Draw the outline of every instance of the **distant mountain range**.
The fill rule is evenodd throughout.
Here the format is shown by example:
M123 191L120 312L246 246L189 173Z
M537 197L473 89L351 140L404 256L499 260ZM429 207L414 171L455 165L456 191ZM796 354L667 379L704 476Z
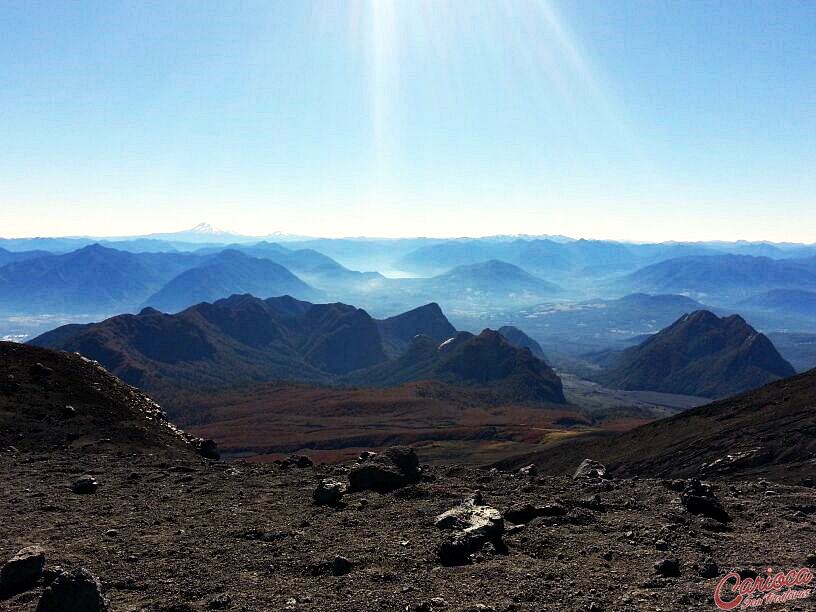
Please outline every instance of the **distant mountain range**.
M517 266L500 260L488 260L490 261L458 266L449 271L422 282L424 291L430 292L447 290L452 287L462 287L472 292L508 296L527 294L538 296L546 296L558 293L560 289L557 285L537 277Z
M603 384L617 389L654 391L716 398L723 397L756 388L774 380L794 375L796 371L781 356L768 338L751 327L738 315L721 318L708 311L700 310L683 316L673 324L636 346L625 350L614 358L598 378Z
M363 310L343 304L313 304L286 296L262 300L249 295L237 295L216 302L199 304L172 316L149 308L136 315L120 315L96 324L64 326L30 341L32 345L80 353L99 362L122 379L165 397L184 389L223 388L260 381L281 380L378 386L428 379L456 385L489 388L505 400L564 402L558 377L527 349L514 347L495 332L487 330L478 336L465 333L449 337L453 329L437 305L431 304L385 320L375 320Z
M250 294L263 298L286 295L290 295L297 298L315 300L320 299L321 293L308 285L284 267L269 260L250 257L237 250L228 249L217 253L200 265L185 271L172 279L146 301L146 305L165 312L177 312L192 304L215 301L229 295L238 294Z
M744 299L748 296L774 289L807 289L816 290L816 260L804 259L779 259L730 254L726 255L692 256L669 259L637 270L616 282L621 289L662 293L681 293L696 297L715 296L721 298Z
M775 289L751 297L740 302L740 306L747 309L769 311L781 314L807 316L816 318L816 291L808 291L797 289Z
M66 254L43 256L10 263L0 268L0 311L21 313L66 312L108 312L125 311L136 307L174 277L199 262L197 257L189 254L131 253L95 245L91 245Z

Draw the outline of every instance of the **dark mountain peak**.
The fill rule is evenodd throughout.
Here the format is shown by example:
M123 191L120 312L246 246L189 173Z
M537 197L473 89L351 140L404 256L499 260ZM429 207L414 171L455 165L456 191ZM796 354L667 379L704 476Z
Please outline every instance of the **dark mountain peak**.
M405 347L418 333L433 339L438 343L451 337L457 332L445 316L437 303L429 303L406 312L386 319L379 322L380 332L388 348L390 354L394 355L404 350Z
M442 346L443 350L438 352L439 363L433 368L443 382L454 382L461 384L492 387L501 397L522 402L526 400L559 403L565 402L560 378L545 363L533 356L529 349L515 347L496 331L488 328L476 335L460 333Z
M462 331L440 343L426 335L417 335L411 340L403 354L397 358L363 371L352 373L345 381L351 384L366 386L392 386L414 381L435 381L458 387L471 387L488 390L499 400L505 402L524 402L565 403L561 382L557 375L542 361L534 357L528 349L515 347L493 329L486 329L477 335Z
M781 356L768 338L753 328L739 314L721 318L708 310L699 310L684 315L671 325L638 345L622 352L602 375L601 380L609 386L623 389L655 391L712 397L722 397L755 388L777 379L793 375L795 370Z
M74 253L79 254L110 254L115 253L122 254L127 252L121 251L104 246L99 243L92 243L76 250Z
M702 309L687 314L680 318L676 324L679 326L691 326L714 327L719 326L724 319L721 319L709 310Z
M211 257L201 266L186 270L165 284L161 289L146 300L146 304L167 312L177 312L191 305L206 302L214 302L225 296L235 294L250 294L264 298L289 294L305 298L318 298L320 293L308 285L284 267L270 260L252 257L237 250L227 249Z
M236 293L224 298L212 302L211 305L219 308L242 309L257 307L263 304L264 300L260 299L249 293Z
M154 308L150 307L144 307L138 314L141 316L161 315L164 314Z
M516 347L529 349L534 356L541 360L546 362L546 358L540 344L533 339L516 326L504 326L498 329L498 333L502 335L505 339Z
M216 253L212 259L223 260L242 260L251 259L250 256L237 249L233 248L226 248Z

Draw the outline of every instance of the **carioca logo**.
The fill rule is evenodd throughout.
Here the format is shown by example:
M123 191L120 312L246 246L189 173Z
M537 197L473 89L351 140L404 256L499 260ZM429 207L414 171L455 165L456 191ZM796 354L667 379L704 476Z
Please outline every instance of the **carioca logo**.
M793 587L805 587L813 581L813 573L809 568L804 567L786 572L778 572L774 574L772 569L768 568L766 577L761 575L754 578L741 578L737 572L731 572L724 576L718 584L714 592L715 605L722 610L732 610L744 604L748 606L762 605L764 603L780 603L796 599L803 599L809 596L811 592L808 588L793 590Z

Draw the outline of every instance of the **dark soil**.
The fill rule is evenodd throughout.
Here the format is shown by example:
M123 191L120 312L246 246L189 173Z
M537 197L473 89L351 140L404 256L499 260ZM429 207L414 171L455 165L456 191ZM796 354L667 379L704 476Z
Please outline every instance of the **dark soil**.
M7 559L24 546L37 543L46 550L48 565L85 566L100 578L113 610L204 610L228 600L233 610L412 610L438 596L446 601L429 609L475 610L479 604L497 610L588 610L593 602L605 610L713 610L712 592L719 579L699 576L706 557L714 558L721 576L731 570L801 567L816 547L816 490L754 481L719 485L716 492L733 519L725 528L690 514L680 506L678 493L655 480L617 480L588 484L561 477L532 478L503 472L486 473L472 468L431 468L429 481L387 494L365 492L346 494L341 507L314 506L311 494L319 478L332 474L343 479L342 468L279 468L271 464L221 463L204 464L196 458L167 462L145 455L118 459L109 455L68 452L55 457L5 453L0 460L0 515L2 523L0 558ZM502 511L527 502L538 505L560 502L569 510L565 516L539 517L503 538L508 550L503 555L490 548L476 554L472 564L455 567L441 566L436 553L443 534L432 525L435 517L479 489L487 503ZM0 610L34 610L40 588L0 601ZM68 485L81 473L92 473L101 484L94 495L73 494ZM667 558L680 560L680 577L662 578L655 575L655 563ZM351 573L335 577L328 568L337 554L352 561ZM665 540L669 550L657 550L656 541ZM804 601L797 609L809 609L815 602ZM600 505L590 499L599 493Z

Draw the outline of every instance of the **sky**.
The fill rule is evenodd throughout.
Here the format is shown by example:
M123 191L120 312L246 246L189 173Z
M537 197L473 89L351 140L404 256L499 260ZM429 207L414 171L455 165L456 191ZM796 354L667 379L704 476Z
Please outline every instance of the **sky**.
M346 0L227 2L3 1L0 14L0 236L67 235L128 235L177 230L205 221L223 229L253 235L281 232L320 236L469 236L524 233L641 241L732 239L815 242L816 234L816 2L799 2L466 0Z

